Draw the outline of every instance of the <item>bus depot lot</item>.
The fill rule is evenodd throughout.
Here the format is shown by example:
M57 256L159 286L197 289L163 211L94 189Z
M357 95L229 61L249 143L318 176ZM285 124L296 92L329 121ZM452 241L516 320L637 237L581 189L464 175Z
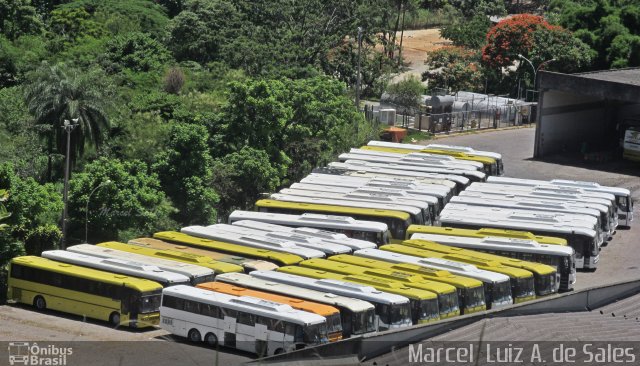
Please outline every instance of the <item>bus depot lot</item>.
M94 341L109 342L94 351L100 355L101 364L91 360L94 365L144 365L148 364L161 365L183 364L206 365L215 364L216 351L202 346L194 346L179 338L171 336L162 329L148 330L113 329L106 323L95 321L85 321L78 317L55 312L40 313L28 306L0 306L0 341L35 341L39 342ZM635 200L640 202L640 177L596 170L592 167L579 167L532 160L535 130L531 128L472 134L436 139L437 143L470 146L481 150L496 151L503 155L506 176L535 179L550 179L557 178L596 181L603 185L620 186L631 189ZM629 229L619 229L612 240L603 248L597 270L593 272L578 272L575 289L581 289L640 277L640 251L637 247L640 243L640 205L636 205L634 225ZM221 348L218 356L218 364L227 366L242 364L254 358L252 355ZM120 352L120 341L149 341L130 347L127 352ZM165 346L153 347L154 353L135 351L140 347L152 343ZM89 363L70 359L68 365ZM640 174L639 167L635 173Z

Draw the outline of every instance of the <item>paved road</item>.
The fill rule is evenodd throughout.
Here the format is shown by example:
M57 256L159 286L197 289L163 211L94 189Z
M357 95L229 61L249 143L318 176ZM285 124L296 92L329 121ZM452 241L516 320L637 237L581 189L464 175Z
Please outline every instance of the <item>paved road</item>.
M631 190L633 196L638 203L635 207L634 212L636 219L630 229L624 229L618 230L614 237L602 251L599 267L595 272L579 272L577 277L576 290L596 285L601 285L622 280L640 278L640 168L635 169L636 175L623 174L598 170L609 167L601 165L585 165L575 164L569 165L536 160L532 159L533 155L535 128L523 128L519 129L496 131L438 138L436 143L470 146L478 150L496 151L502 154L506 176L531 179L564 179L594 181L603 185L623 187ZM624 164L614 163L616 167L622 165L621 170L629 172L628 166Z

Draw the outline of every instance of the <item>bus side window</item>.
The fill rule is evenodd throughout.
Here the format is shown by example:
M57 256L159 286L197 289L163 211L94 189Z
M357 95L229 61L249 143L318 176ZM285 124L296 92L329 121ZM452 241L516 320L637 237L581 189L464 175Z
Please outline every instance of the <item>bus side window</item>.
M284 322L279 320L274 319L270 319L269 318L270 322L268 329L280 333L284 333Z
M18 279L22 279L24 274L23 268L25 268L23 266L16 264L12 264L11 267L11 277Z
M255 324L255 320L254 315L244 312L238 312L238 314L237 323L252 326L256 325Z
M237 311L233 309L230 309L222 308L223 317L224 319L224 316L233 318L237 319Z

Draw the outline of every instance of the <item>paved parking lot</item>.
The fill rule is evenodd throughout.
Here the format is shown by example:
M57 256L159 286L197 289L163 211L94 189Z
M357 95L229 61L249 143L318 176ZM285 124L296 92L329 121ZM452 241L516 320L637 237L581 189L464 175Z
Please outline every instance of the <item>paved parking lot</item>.
M140 350L152 345L152 351L137 351L134 347L126 355L114 358L108 355L123 355L118 350L116 342L99 345L107 350L102 365L143 365L151 363L158 365L172 365L180 362L184 365L237 365L251 359L251 355L222 349L217 356L214 350L190 345L170 336L162 330L139 331L124 329L112 329L104 323L91 321L85 322L80 318L57 313L38 313L29 307L15 306L0 306L0 341L147 341L140 343ZM636 200L640 200L640 167L634 174L624 174L599 170L604 167L570 165L532 160L534 128L519 129L464 135L437 139L439 143L466 145L479 149L500 152L503 156L506 176L537 179L559 178L596 181L602 184L630 188ZM635 225L631 229L618 231L611 242L603 249L599 268L593 273L578 273L577 289L640 277L640 219L636 219ZM640 216L637 204L635 212L636 218ZM86 363L78 361L78 365Z

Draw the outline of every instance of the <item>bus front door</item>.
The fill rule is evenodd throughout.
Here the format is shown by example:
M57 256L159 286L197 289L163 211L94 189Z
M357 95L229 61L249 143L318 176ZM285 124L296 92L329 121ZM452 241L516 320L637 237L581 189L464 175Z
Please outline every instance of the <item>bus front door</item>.
M266 324L261 324L256 321L254 332L255 330L255 351L260 357L268 355L268 350L269 334L268 329Z
M224 333L224 346L236 348L236 319L233 317L225 316L223 321Z

